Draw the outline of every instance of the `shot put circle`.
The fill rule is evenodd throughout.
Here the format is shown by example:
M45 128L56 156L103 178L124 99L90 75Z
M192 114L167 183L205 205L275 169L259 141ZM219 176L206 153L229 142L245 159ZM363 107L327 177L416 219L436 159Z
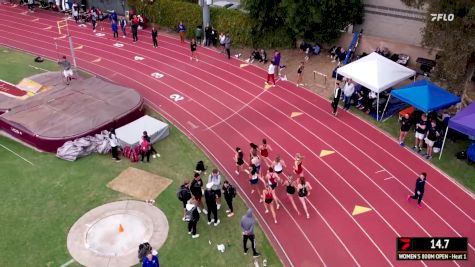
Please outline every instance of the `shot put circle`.
M149 242L154 249L158 250L163 244L167 238L169 227L165 214L158 208L140 201L130 200L125 200L106 204L93 209L84 214L70 229L67 240L67 245L69 252L76 262L86 266L103 267L111 266L118 267L127 267L135 265L139 262L137 255L139 243Z

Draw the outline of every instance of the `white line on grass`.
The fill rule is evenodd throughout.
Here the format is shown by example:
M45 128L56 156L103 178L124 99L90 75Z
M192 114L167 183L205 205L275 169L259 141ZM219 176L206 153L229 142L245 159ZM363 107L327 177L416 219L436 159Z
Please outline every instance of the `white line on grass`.
M5 146L1 144L0 145L0 146L4 148L12 153L18 157L19 157L30 164L34 166L34 164L28 160L17 153L13 151Z
M45 72L49 72L50 71L39 67L38 67L31 65L29 65L29 67L39 70L41 70Z
M65 267L75 262L75 261L76 260L72 259L67 262L61 265L60 267Z

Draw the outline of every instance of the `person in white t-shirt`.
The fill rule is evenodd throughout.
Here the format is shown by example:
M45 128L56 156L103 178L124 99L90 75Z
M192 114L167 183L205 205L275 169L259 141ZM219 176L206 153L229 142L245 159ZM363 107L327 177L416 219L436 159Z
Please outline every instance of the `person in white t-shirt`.
M344 99L344 110L349 110L351 103L351 99L355 91L355 88L353 83L351 79L348 79L343 89Z
M275 87L275 76L274 78L275 70L276 67L274 61L271 61L268 67L268 72L266 84L269 84L270 80L272 80L273 87Z
M109 134L109 142L111 147L112 153L112 158L116 160L118 163L120 160L118 153L119 142L117 138L115 133L115 129L111 129L110 133Z

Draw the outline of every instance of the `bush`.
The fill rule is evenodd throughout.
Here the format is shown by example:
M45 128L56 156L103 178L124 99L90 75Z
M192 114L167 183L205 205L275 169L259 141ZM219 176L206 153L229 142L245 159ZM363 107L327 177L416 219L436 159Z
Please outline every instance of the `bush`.
M218 32L229 32L233 41L233 45L237 47L252 47L250 46L267 48L282 47L288 47L292 46L292 41L287 32L283 27L271 32L267 32L260 36L252 33L252 21L248 14L237 10L232 10L221 8L210 8L211 20L211 25L215 27ZM198 25L202 25L202 8L197 4L183 1L163 0L156 0L151 4L146 1L136 0L129 0L128 3L131 8L137 10L138 14L143 13L149 18L152 23L156 23L163 28L168 28L174 31L178 31L178 25L181 20L186 26L186 37L190 39L194 36L194 31Z

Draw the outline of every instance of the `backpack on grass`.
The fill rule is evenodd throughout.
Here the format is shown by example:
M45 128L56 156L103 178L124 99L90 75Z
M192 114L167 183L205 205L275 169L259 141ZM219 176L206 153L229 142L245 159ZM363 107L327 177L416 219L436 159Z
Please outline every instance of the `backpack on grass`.
M191 193L189 189L181 185L177 192L177 198L181 201L189 201L187 200L191 199Z

